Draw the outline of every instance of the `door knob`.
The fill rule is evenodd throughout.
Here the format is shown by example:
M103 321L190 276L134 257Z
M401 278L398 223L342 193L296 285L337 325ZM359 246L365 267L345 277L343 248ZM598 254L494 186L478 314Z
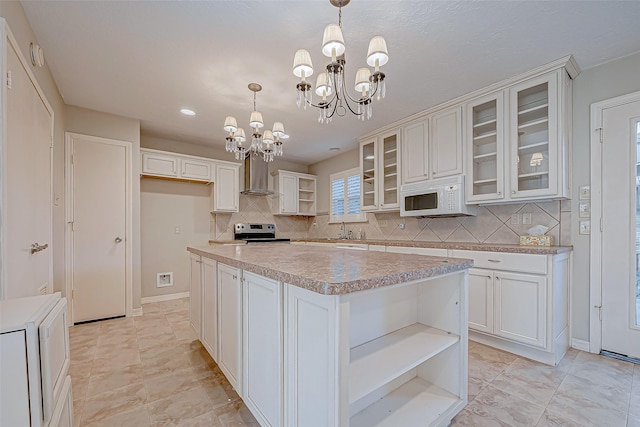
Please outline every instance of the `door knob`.
M116 243L118 243L122 242L122 238L118 237L116 237L115 240Z

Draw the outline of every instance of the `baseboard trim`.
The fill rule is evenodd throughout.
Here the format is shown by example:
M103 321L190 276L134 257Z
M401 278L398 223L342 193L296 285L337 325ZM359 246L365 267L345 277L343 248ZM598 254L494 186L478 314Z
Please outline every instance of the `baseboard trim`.
M143 315L143 310L141 306L140 308L132 309L132 313L131 315L132 317L141 316Z
M587 341L574 338L571 341L571 347L575 349L587 352L591 351L590 350L590 343Z
M170 294L154 296L150 297L145 297L141 298L141 304L152 303L172 300L177 299L185 298L189 297L189 291L185 292L175 293Z

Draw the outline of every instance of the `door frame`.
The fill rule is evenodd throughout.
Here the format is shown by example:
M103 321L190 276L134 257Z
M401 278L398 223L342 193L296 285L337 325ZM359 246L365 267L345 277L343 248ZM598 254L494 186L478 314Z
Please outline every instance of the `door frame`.
M69 324L72 325L74 321L73 312L73 245L72 226L74 215L73 173L72 156L71 146L75 138L80 138L94 142L112 145L125 148L125 168L126 172L125 183L125 311L126 317L133 316L133 245L132 224L133 220L132 209L133 200L132 195L133 191L132 170L132 156L133 146L132 142L106 138L70 132L65 132L65 286L67 298L69 302L68 306L69 314Z
M8 71L6 57L9 44L13 47L21 63L50 116L50 148L49 152L50 174L50 201L49 205L50 213L49 236L49 248L48 252L49 260L49 271L47 289L47 293L53 293L53 253L54 249L53 234L53 208L54 202L53 179L53 157L55 113L51 105L48 101L17 41L4 18L0 17L0 54L3 58L0 62L0 75L6 76ZM0 103L3 107L0 118L2 130L0 134L0 242L0 300L6 299L7 289L6 251L7 225L7 178L6 174L7 152L7 119L6 102L8 94L7 83L3 80L0 86Z
M591 193L591 212L590 261L590 328L589 351L593 353L599 353L602 349L602 325L600 308L602 304L602 228L602 158L601 154L602 150L601 136L602 132L602 118L603 110L634 102L640 101L640 91L639 91L591 104L590 111L591 115L590 120L591 131L590 142L590 163L591 175L590 179Z

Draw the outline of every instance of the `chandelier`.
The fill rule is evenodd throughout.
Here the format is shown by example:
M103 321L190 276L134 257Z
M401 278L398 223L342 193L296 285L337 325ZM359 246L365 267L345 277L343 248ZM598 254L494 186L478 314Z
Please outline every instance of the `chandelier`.
M231 116L226 116L223 129L229 133L226 138L226 151L235 153L236 160L243 160L250 151L260 156L265 162L269 162L273 161L274 156L283 156L283 142L280 140L290 138L284 131L284 126L282 122L274 122L273 130L264 130L264 133L260 133L261 129L264 125L262 114L256 110L256 93L262 90L261 84L251 83L247 86L253 93L253 110L250 117L249 125L253 131L251 142L250 144L246 143L246 138L244 129L238 127L235 117Z
M330 24L325 27L322 46L322 53L331 59L325 70L317 75L315 93L322 98L318 103L314 103L311 85L305 80L313 75L313 68L310 53L304 49L300 49L295 53L293 68L293 74L301 79L297 86L297 106L306 109L308 105L319 109L318 122L323 123L329 123L334 115L344 116L348 110L362 120L372 118L372 103L377 94L377 100L385 97L386 90L384 73L380 71L380 67L386 64L389 58L385 39L381 36L375 36L370 40L367 56L367 64L375 69L373 73L368 67L359 68L356 73L354 90L359 94L355 98L351 97L346 89L345 78L345 58L344 54L346 49L342 32L342 7L347 5L351 0L329 0L332 5L339 8L339 15L338 24Z

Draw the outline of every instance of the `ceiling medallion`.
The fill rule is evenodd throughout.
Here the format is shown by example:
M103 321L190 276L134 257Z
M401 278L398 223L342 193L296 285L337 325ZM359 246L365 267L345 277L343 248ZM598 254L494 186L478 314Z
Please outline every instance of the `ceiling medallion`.
M360 94L355 98L351 97L346 89L345 80L345 45L342 33L342 7L347 5L350 0L329 0L331 4L339 9L338 24L330 24L325 27L322 46L322 53L331 59L325 70L320 72L317 77L315 93L322 98L317 104L313 102L312 86L305 80L313 75L313 70L311 57L308 51L300 48L295 54L293 68L293 74L301 79L297 86L297 106L306 109L308 105L319 109L318 123L329 123L334 115L344 116L348 110L363 120L372 118L372 105L375 95L378 100L385 97L386 90L385 83L385 74L380 71L380 67L386 64L389 58L385 39L381 36L375 36L370 40L367 57L367 64L374 69L373 74L368 67L359 68L356 73L354 90ZM356 104L353 107L350 102Z
M226 150L229 152L234 152L236 160L243 160L250 151L260 156L265 162L269 162L273 161L274 156L283 156L283 142L280 140L290 138L284 131L284 126L282 122L274 122L273 130L265 130L261 135L260 130L264 125L262 114L256 108L256 93L262 90L261 84L251 83L247 86L253 93L253 110L250 117L249 125L253 131L251 145L246 144L246 139L244 130L238 127L235 117L231 116L226 117L224 125L224 130L230 133L226 138Z

